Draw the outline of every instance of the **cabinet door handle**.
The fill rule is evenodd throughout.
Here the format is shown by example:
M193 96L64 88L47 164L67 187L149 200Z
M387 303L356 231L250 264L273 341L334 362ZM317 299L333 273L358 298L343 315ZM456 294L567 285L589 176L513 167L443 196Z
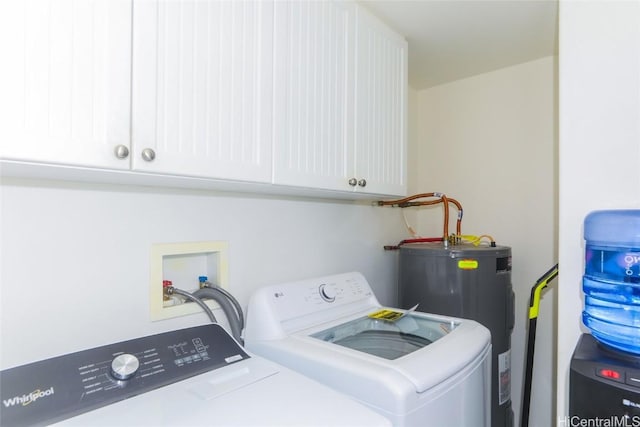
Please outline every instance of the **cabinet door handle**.
M144 161L150 162L154 160L156 155L155 151L153 149L149 148L146 148L142 150L141 155Z
M365 179L361 179L356 183L361 187L365 187L367 185L367 181Z
M115 156L119 159L125 159L127 158L129 154L129 150L127 146L121 144L116 146L114 150Z
M357 185L357 181L356 178L351 178L350 180L349 178L348 184L353 187L355 187Z

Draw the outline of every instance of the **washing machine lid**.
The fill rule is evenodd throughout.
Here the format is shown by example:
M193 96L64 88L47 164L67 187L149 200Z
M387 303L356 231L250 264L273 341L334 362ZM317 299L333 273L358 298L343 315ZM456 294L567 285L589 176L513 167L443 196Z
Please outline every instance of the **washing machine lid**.
M318 339L389 360L394 360L428 346L450 333L459 326L460 322L453 320L445 321L441 319L427 317L409 312L405 313L387 309L383 309L370 314L310 335Z

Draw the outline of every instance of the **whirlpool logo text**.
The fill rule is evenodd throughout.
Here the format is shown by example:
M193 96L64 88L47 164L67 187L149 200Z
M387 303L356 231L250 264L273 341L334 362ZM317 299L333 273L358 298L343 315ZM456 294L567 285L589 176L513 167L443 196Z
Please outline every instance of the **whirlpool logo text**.
M44 390L37 389L28 394L24 394L21 396L17 396L7 399L3 400L3 403L6 408L12 407L18 405L25 406L30 404L41 398L48 397L54 394L54 388L53 386L48 389Z

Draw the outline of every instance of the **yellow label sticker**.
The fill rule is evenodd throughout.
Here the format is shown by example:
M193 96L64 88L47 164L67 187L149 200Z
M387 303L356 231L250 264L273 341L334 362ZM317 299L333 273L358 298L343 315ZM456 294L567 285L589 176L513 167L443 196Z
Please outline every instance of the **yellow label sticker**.
M383 320L393 322L401 318L406 313L388 309L382 309L380 310L369 314L368 317L380 320Z
M463 259L458 261L458 267L459 269L468 270L477 269L478 267L478 262L477 260L469 259Z

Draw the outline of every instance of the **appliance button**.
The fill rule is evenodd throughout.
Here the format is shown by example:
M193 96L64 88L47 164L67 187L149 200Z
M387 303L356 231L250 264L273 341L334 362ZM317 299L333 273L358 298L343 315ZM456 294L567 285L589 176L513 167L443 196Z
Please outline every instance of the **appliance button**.
M627 372L626 375L626 384L636 387L640 387L640 373L636 372Z
M618 382L625 383L625 377L624 372L620 372L620 371L614 368L610 367L596 367L596 375L600 377Z

